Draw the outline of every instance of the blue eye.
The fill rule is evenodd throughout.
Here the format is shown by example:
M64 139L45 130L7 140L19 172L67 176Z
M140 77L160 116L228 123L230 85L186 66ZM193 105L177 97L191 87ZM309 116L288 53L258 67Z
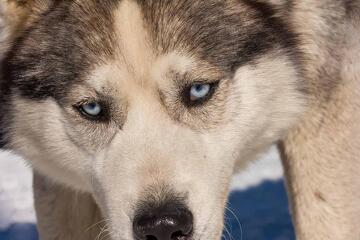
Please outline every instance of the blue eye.
M206 97L207 97L210 92L211 88L211 85L209 84L196 84L192 86L190 90L190 99L191 101L195 101L200 100Z
M102 108L100 104L96 102L89 102L91 103L87 103L80 106L81 111L85 114L91 117L98 117L100 116L102 112Z

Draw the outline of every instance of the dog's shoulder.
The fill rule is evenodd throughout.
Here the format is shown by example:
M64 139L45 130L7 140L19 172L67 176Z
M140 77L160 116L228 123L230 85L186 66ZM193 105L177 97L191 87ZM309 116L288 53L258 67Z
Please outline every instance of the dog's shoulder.
M307 75L309 92L317 98L323 98L325 101L334 92L343 81L340 75L345 56L344 52L348 47L348 38L355 35L359 32L360 20L360 2L356 0L295 0L291 2L287 19L292 25L294 30L299 36L302 50L306 56L304 63Z

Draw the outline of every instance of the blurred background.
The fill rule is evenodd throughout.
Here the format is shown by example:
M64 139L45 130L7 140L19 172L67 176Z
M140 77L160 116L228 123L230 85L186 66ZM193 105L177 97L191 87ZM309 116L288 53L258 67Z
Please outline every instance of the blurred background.
M295 240L294 232L289 213L288 207L288 203L283 180L283 172L278 153L274 147L260 159L249 166L249 168L233 178L232 191L228 203L226 217L226 228L223 234L223 240ZM32 190L31 188L32 176L31 171L24 161L19 157L7 152L0 152L0 240L38 240L36 229L36 220L33 208Z

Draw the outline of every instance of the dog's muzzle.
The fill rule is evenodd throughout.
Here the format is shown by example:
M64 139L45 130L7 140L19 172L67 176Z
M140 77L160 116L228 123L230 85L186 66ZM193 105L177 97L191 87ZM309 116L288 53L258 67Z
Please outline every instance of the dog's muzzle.
M150 207L148 206L138 211L133 223L133 228L135 239L140 240L189 240L191 236L193 229L193 215L184 205L177 202L169 202L165 204L160 204L163 206L154 206Z

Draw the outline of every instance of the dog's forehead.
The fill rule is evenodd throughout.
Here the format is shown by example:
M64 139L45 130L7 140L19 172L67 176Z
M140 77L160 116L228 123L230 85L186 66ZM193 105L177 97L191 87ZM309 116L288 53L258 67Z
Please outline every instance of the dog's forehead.
M95 69L92 79L96 83L100 75L111 77L110 84L114 87L119 85L123 88L132 83L139 83L143 86L146 84L159 84L160 81L176 76L182 76L190 73L194 76L203 73L204 77L216 74L221 70L211 66L211 64L201 59L195 47L189 45L186 34L179 26L183 26L186 22L185 19L167 19L173 13L171 12L161 15L161 11L171 10L170 3L163 2L164 6L158 5L153 5L145 6L143 2L131 0L123 0L112 13L113 19L112 28L115 43L113 45L112 57L106 62L106 64ZM179 29L172 33L168 33L175 28ZM101 83L96 87L101 88ZM206 70L201 71L201 67Z
M78 0L74 1L57 1L26 33L15 45L5 64L5 74L20 90L23 95L32 98L42 98L50 96L59 96L65 94L73 83L80 82L99 66L109 63L127 68L127 73L133 75L121 77L129 79L137 78L143 80L155 63L161 63L164 71L169 70L163 66L171 64L178 70L194 62L230 74L236 71L239 66L255 61L272 49L284 48L289 53L294 49L294 37L280 19L274 17L271 6L244 0L108 0ZM158 60L167 56L167 61Z
M246 1L232 0L221 1L217 0L198 1L188 0L171 1L167 0L122 0L112 12L112 28L115 38L114 48L112 52L115 62L127 68L127 73L121 73L126 75L130 73L133 76L122 76L127 79L136 79L142 82L147 79L151 79L151 70L156 71L156 67L163 71L192 71L201 65L205 68L218 70L225 74L232 74L239 66L255 61L264 54L273 49L284 47L281 38L288 39L292 38L280 21L274 21L272 25L267 22L272 17L271 8L261 5L257 6ZM167 62L162 59L166 58Z
M148 31L154 46L159 53L168 53L174 51L193 56L200 60L204 61L225 71L234 72L241 66L255 61L266 53L274 49L284 48L290 48L294 46L294 37L291 33L291 29L285 24L283 20L275 15L275 7L271 4L259 1L237 0L180 0L176 1L168 0L135 0L141 10L146 31Z

